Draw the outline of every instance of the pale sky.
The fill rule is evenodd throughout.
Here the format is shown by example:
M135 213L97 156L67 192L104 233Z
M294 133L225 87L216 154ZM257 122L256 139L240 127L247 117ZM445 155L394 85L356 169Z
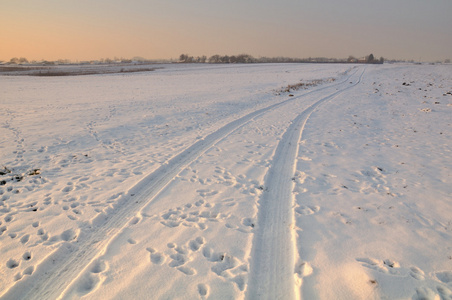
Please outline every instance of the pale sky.
M23 57L36 60L44 59L51 60L61 59L82 60L119 57L130 58L137 56L153 59L177 58L183 53L195 56L219 54L223 55L248 54L258 57L262 56L311 57L324 57L347 58L350 54L359 57L372 53L377 57L428 61L452 59L452 0L237 0L43 0L0 0L0 60L9 60L13 57Z

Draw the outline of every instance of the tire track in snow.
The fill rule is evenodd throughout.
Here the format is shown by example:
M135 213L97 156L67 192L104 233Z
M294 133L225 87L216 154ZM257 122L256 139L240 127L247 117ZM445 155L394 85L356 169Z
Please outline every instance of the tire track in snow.
M298 96L277 103L250 113L229 123L195 143L165 163L130 189L110 210L96 217L89 226L83 227L76 242L66 242L39 263L32 276L28 276L5 291L0 297L2 299L61 299L65 293L87 269L94 260L103 255L111 241L127 226L130 219L139 211L150 202L185 168L213 146L228 136L233 132L262 115L285 104L298 100L312 94L328 89L334 88L348 81L357 72L357 70L340 82L331 85L327 85Z
M298 146L305 125L311 114L321 105L360 83L365 70L363 70L356 82L345 87L319 100L306 109L297 117L293 121L282 137L277 147L272 164L266 176L264 185L265 189L259 202L257 226L253 241L250 263L250 274L247 292L247 299L299 299L300 295L295 283L295 272L296 252L294 223L295 224L293 207L294 203L293 191L294 185L293 178L295 171Z

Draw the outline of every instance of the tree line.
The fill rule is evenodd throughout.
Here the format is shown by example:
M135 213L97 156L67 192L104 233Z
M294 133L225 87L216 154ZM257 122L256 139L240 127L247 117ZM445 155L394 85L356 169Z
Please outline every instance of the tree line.
M352 63L360 63L377 64L383 64L384 62L384 58L382 57L380 57L380 59L375 58L373 54L369 54L371 55L366 56L363 58L358 59L353 56L349 56L347 60L347 62Z
M77 61L73 62L68 59L59 59L54 61L40 60L42 61L29 60L24 57L14 57L7 61L0 61L1 65L5 64L10 65L36 64L41 65L58 65L81 64L138 64L161 63L171 63L175 62L182 63L216 63L220 64L241 63L356 63L379 64L386 62L392 63L401 62L415 63L415 60L391 59L385 59L381 57L378 59L372 54L359 58L350 55L347 59L341 59L321 57L311 57L302 59L286 57L264 57L256 58L248 54L232 55L214 55L209 57L205 56L191 56L187 54L181 54L179 58L168 60L151 60L140 57L134 57L130 59L114 57L113 59L107 58L102 58L98 60L84 61ZM451 59L446 59L443 61L439 60L434 63L442 63L451 64Z
M209 57L205 56L191 56L187 54L180 54L178 62L181 63L221 63L225 64L234 63L359 63L382 64L384 63L384 58L376 59L373 54L371 54L363 58L358 59L353 56L348 56L350 57L346 59L342 59L319 57L313 58L311 57L303 59L296 58L282 57L264 57L256 58L252 56L247 54L234 55L228 56L230 55L214 55Z

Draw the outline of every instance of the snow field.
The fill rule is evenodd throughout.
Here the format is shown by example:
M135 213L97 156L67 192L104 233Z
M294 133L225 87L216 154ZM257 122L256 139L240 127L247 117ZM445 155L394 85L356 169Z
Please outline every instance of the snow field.
M212 66L172 66L149 73L60 78L0 77L2 114L1 163L13 172L1 176L8 181L1 187L1 252L4 261L0 267L2 299L12 299L29 294L36 298L105 298L208 299L255 298L257 286L254 260L268 266L277 262L289 271L287 277L265 272L262 283L267 297L318 299L409 298L450 298L452 286L450 206L451 184L450 124L451 118L451 70L446 66L420 66L398 65L369 66L359 80L363 68L350 70L350 65L293 65ZM278 243L273 238L261 238L263 245L257 242L259 235L267 237L268 231L259 216L263 211L273 217L274 206L265 207L263 200L270 202L287 193L289 215L273 222L276 227L288 228L289 237ZM316 87L277 95L276 90L299 81L332 77L337 81ZM288 245L290 257L258 259L256 252L278 251ZM293 157L278 150L285 145L295 151ZM286 138L292 127L299 131L298 137ZM282 166L281 171L271 176L274 166ZM24 177L10 180L13 173ZM36 168L40 174L31 175Z
M303 260L309 261L314 271L302 288L304 298L377 299L450 299L451 291L450 280L446 278L452 274L450 210L452 205L451 198L451 98L444 95L451 87L451 69L446 66L398 66L386 66L366 73L359 91L344 92L344 97L331 101L312 116L307 124L301 143L297 169L300 179L295 186L299 253Z

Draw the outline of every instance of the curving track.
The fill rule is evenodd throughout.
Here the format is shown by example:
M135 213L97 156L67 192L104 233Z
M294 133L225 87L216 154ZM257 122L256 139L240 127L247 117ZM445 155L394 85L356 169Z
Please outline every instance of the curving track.
M323 104L360 83L364 72L363 70L359 77L351 79L352 84L344 83L339 90L322 98L303 111L292 123L284 134L278 145L272 164L265 181L265 190L259 202L258 220L253 242L253 248L251 254L250 276L247 294L247 299L298 299L299 297L296 287L294 270L296 257L294 230L293 193L294 184L292 179L294 175L299 142L305 125L311 114Z

